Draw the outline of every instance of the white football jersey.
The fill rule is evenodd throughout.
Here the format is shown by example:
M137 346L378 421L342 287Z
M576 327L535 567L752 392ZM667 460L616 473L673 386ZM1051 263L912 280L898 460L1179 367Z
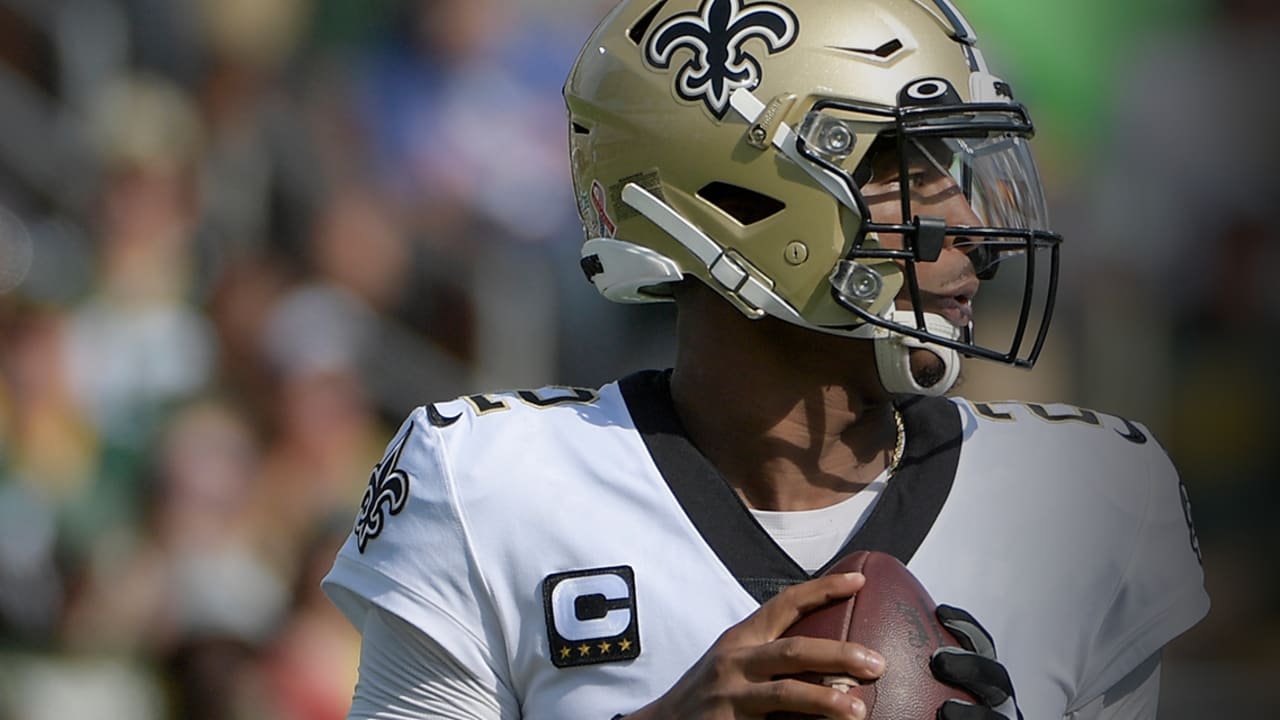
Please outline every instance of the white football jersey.
M333 601L357 624L371 605L391 611L439 642L489 687L505 687L520 699L524 717L595 720L635 710L664 693L725 629L743 619L778 590L810 578L766 533L684 432L671 404L667 373L646 371L597 390L557 388L470 397L420 408L403 425L373 473L352 533L323 584ZM936 601L966 608L992 633L1027 718L1060 717L1094 699L1207 613L1208 603L1184 492L1170 461L1146 429L1119 418L1067 406L909 398L901 403L907 438L904 459L864 524L839 554L865 549L889 552L908 564Z

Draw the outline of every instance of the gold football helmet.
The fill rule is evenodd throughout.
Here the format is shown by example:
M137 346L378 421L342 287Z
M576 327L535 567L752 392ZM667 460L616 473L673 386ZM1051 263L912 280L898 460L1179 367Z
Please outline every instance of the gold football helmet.
M1028 145L1033 124L1006 84L989 73L971 28L949 0L625 0L608 15L587 42L567 81L572 172L584 229L583 269L602 295L621 303L670 300L670 284L696 276L751 318L772 316L816 331L875 341L881 380L891 392L942 394L956 381L960 353L1030 368L1044 345L1056 291L1060 236L1050 231L1042 191ZM911 374L908 352L926 348L944 360L942 377L922 379ZM976 318L978 285L996 298L990 320ZM980 344L975 326L1007 331L1008 343Z

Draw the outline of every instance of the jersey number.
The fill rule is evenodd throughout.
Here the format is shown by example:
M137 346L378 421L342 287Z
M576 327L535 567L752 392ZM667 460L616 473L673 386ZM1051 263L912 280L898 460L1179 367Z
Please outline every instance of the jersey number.
M583 405L595 403L600 398L597 391L584 388L557 387L538 390L521 390L514 393L515 397L528 406L540 409L545 409L562 405L575 404ZM472 407L477 416L511 410L508 401L503 396L488 394L476 394L461 398ZM449 417L442 414L435 405L429 405L428 410L428 418L432 425L442 428L451 426L460 419L461 415Z

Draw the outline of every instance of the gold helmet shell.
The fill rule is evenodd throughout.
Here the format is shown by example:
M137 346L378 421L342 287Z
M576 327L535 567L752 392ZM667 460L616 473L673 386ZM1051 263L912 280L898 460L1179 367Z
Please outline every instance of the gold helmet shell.
M600 292L619 302L652 302L670 298L667 284L692 275L713 288L749 316L771 315L820 331L870 339L893 331L967 348L959 333L935 333L937 323L894 321L894 299L915 283L908 257L878 252L877 237L858 191L856 173L878 138L909 135L903 108L944 102L949 114L936 113L920 121L930 133L944 116L977 117L985 107L1015 107L1006 86L988 73L971 28L948 0L625 0L611 11L588 40L570 74L564 91L570 117L571 164L576 197L587 236L582 266ZM826 127L817 113L825 108L845 119ZM1030 123L1010 119L1011 132L1030 136ZM818 140L829 145L825 161L812 153Z

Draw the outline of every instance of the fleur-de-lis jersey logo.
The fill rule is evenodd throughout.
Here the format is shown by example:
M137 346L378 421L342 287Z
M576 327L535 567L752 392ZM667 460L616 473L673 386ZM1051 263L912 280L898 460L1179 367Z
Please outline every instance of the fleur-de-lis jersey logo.
M411 425L400 440L374 468L370 476L370 480L362 499L359 512L353 528L359 552L363 555L369 541L379 536L383 530L388 516L393 516L402 511L408 499L411 479L408 473L398 467L400 458L412 432Z
M759 60L744 49L749 40L761 39L770 55L780 52L794 44L798 34L798 19L790 9L781 4L765 1L744 4L743 0L704 0L698 12L686 12L672 17L655 30L645 48L645 60L654 69L669 70L676 50L689 50L693 55L676 74L676 92L683 99L692 102L701 101L717 119L723 119L728 109L730 95L739 88L753 89L760 83L762 73Z

